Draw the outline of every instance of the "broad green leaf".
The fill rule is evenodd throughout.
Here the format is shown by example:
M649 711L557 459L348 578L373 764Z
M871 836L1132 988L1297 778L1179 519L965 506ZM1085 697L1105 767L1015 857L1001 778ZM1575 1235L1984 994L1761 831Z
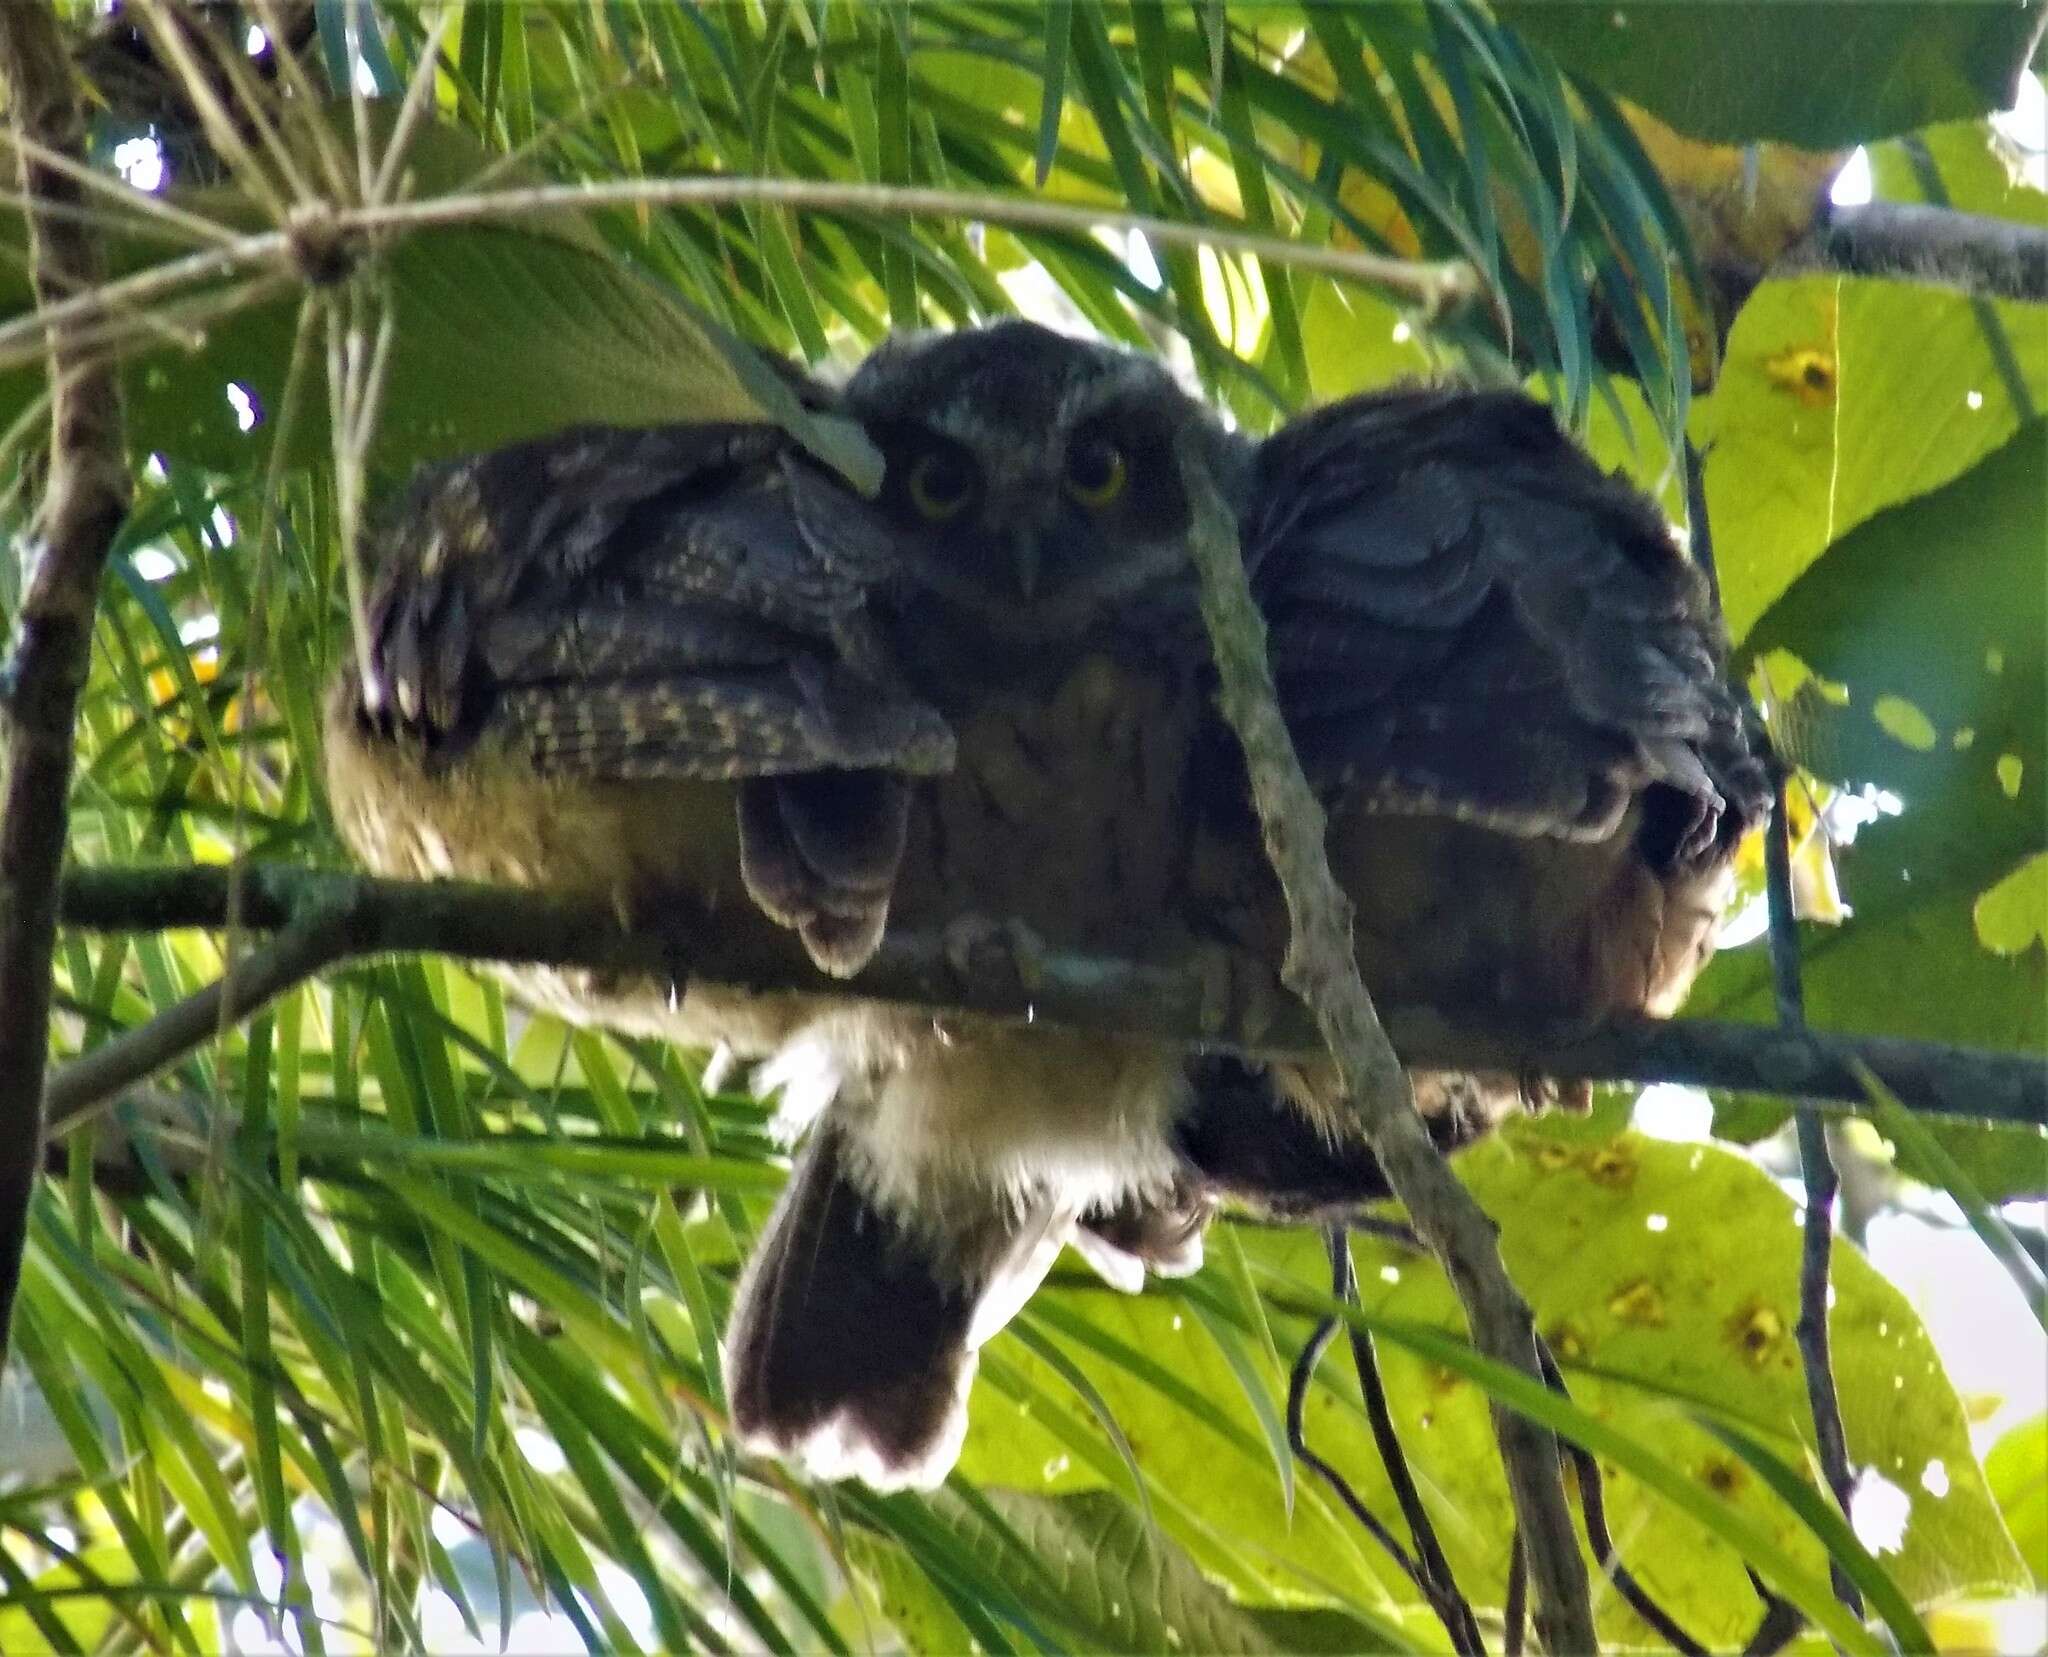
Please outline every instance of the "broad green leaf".
M1986 949L2001 955L2019 955L2048 945L2048 851L2031 855L2012 872L1980 895L1972 909L1978 939Z
M2010 147L1985 120L1946 122L1908 136L1870 146L1874 199L1889 201L1928 201L1927 173L1931 169L1943 203L1957 210L2038 225L2048 211L2048 196L2010 161Z
M1791 1202L1751 1163L1721 1150L1591 1133L1581 1124L1554 1119L1515 1126L1460 1158L1461 1176L1503 1227L1503 1250L1584 1408L1698 1477L1701 1501L1730 1500L1795 1559L1821 1570L1821 1547L1732 1452L1688 1421L1674 1398L1724 1418L1794 1467L1808 1465L1811 1434L1796 1346L1798 1235ZM1961 1408L1910 1305L1844 1243L1836 1249L1833 1336L1852 1457L1900 1487L1912 1502L1901 1546L1879 1560L1915 1604L2017 1587L2020 1567L1972 1454ZM1309 1479L1290 1529L1270 1476L1218 1475L1218 1441L1191 1432L1151 1391L1084 1358L1146 1470L1186 1502L1185 1514L1161 1509L1162 1524L1202 1561L1217 1543L1285 1581L1287 1561L1352 1595L1371 1594L1359 1566L1397 1603L1412 1593L1403 1580L1331 1551ZM1508 1506L1481 1394L1472 1384L1383 1340L1379 1344L1397 1425L1459 1581L1482 1603L1500 1603ZM1607 1468L1608 1521L1631 1567L1664 1607L1713 1648L1746 1640L1759 1611L1737 1558L1688 1517ZM1227 1404L1231 1379L1171 1300L1062 1289L1063 1307L1116 1329ZM1391 1525L1400 1526L1347 1367L1330 1354L1308 1399L1307 1435ZM1055 1456L1031 1420L1008 1412L982 1388L966 1463L980 1477L1061 1490L1101 1484ZM1366 1304L1377 1312L1455 1329L1458 1315L1441 1277L1427 1262L1360 1237L1354 1243ZM1320 1289L1326 1268L1313 1236L1253 1230L1242 1235L1253 1256ZM1610 1596L1600 1609L1609 1638L1647 1641L1649 1632ZM1276 1333L1291 1348L1306 1330L1291 1318Z
M912 1653L935 1653L970 1650L971 1638L966 1627L930 1579L901 1547L862 1532L848 1536L848 1554L873 1589L879 1610Z
M1772 139L1818 148L1846 146L1943 120L2008 108L2039 16L2034 7L1909 0L1887 5L1846 6L1831 0L1622 0L1505 0L1496 13L1575 71L1647 108L1692 137L1735 143Z
M2048 426L2036 423L1955 483L1876 516L1838 543L1763 617L1744 644L1746 655L1786 649L1847 696L1801 696L1788 735L1794 756L1825 777L1889 789L1903 809L1864 828L1839 861L1851 918L1839 928L1806 928L1802 952L1809 1014L1826 1027L2040 1050L2048 1045L2048 958L2038 949L1995 955L1978 941L1974 912L1979 898L2048 838L2048 585L2043 582L2042 547L2048 543ZM1696 1010L1763 1017L1770 995L1763 951L1753 947L1718 959L1695 995ZM1903 724L1902 707L1932 728L1931 744Z
M1431 363L1420 332L1393 305L1369 295L1328 282L1305 284L1307 297L1302 309L1301 328L1312 390L1317 401L1325 402L1426 375Z
M2012 439L2029 413L2009 392L1970 301L1950 293L1871 279L1813 276L1762 284L1735 319L1718 388L1695 406L1692 434L1706 455L1706 489L1724 608L1732 635L1742 642L1763 615L1830 546L1877 512L1949 482ZM2048 407L2048 306L2001 304L1992 308L2013 340L2023 385L2035 409Z
M1985 1478L2038 1588L2048 1591L2048 1416L2036 1416L2009 1429L1992 1447L1984 1459Z

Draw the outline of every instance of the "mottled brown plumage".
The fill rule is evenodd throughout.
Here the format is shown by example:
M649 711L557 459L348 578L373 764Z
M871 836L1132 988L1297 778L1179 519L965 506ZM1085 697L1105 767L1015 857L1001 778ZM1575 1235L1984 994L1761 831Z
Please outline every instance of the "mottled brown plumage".
M343 834L379 870L502 880L602 894L646 925L752 927L853 975L889 924L972 934L1015 921L1048 943L1142 958L1224 940L1278 962L1286 924L1249 810L1234 742L1213 711L1174 444L1195 432L1239 519L1291 729L1331 812L1331 860L1356 905L1359 962L1377 996L1480 1016L1584 1019L1675 1004L1706 954L1734 843L1765 800L1704 590L1649 504L1596 469L1518 396L1427 390L1350 400L1255 444L1230 436L1150 362L1020 324L885 347L843 395L888 462L881 494L865 502L766 426L574 433L429 475L394 519L372 608L367 677L345 676L330 705L329 786ZM1120 1286L1198 1265L1201 1221L1219 1196L1303 1214L1380 1190L1372 1158L1347 1137L1326 1068L1191 1056L1156 1041L952 1020L842 997L754 996L530 973L526 991L557 1010L758 1056L792 1123L823 1116L739 1289L727 1353L735 1424L748 1442L884 1485L940 1478L958 1449L974 1349L1018 1307L1068 1238ZM1481 1131L1520 1092L1514 1078L1425 1075L1417 1095L1447 1144Z

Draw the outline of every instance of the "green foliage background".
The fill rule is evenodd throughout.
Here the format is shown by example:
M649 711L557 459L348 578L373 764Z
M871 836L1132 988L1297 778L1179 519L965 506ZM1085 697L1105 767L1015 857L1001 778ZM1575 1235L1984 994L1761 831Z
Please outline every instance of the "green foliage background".
M2035 19L2026 7L1633 7L1622 53L1603 7L848 4L506 4L465 7L410 167L415 195L458 191L500 156L499 183L730 171L1019 193L1474 262L1485 300L1438 325L1331 277L1160 248L1155 282L1119 242L931 218L628 210L447 229L396 241L363 278L397 327L372 473L388 489L414 464L583 420L642 422L755 412L768 385L741 342L819 363L853 359L892 327L962 325L1030 302L1182 361L1240 422L1260 427L1313 400L1437 370L1529 379L1646 487L1678 503L1673 438L1696 441L1739 668L1767 667L1775 728L1816 780L1898 796L1841 860L1847 922L1808 928L1808 993L1821 1023L2031 1051L2047 1049L2048 951L2033 901L2044 850L2044 436L2048 311L1832 275L1764 281L1734 319L1711 390L1676 349L1699 287L1685 220L1617 95L1704 139L1871 145L1878 193L2040 220L2041 193L2010 183L1984 123ZM663 1648L1443 1650L1410 1586L1285 1450L1285 1376L1327 1288L1313 1236L1221 1226L1203 1274L1126 1301L1071 1270L986 1352L963 1471L931 1498L809 1488L734 1456L723 1436L717 1342L736 1267L782 1176L759 1101L703 1088L698 1056L529 1018L488 979L431 959L358 967L293 994L109 1116L65 1132L34 1215L10 1383L34 1408L50 1453L0 1456L0 1649L217 1649L236 1611L254 1605L310 1650L423 1645L421 1590L441 1587L486 1640L518 1604L546 1602L594 1649ZM77 861L342 860L316 787L320 688L348 638L322 374L293 415L274 545L255 545L302 296L216 302L194 349L139 342L126 371L140 493L107 581L74 802ZM1793 1344L1797 1232L1779 1188L1737 1149L1636 1138L1618 1098L1586 1122L1528 1123L1463 1160L1574 1387L1568 1427L1598 1447L1621 1549L1662 1602L1711 1646L1739 1643L1757 1618L1743 1559L1785 1591L1825 1605L1827 1547L1760 1469L1806 1478L1811 1442ZM1852 1454L1913 1497L1901 1545L1872 1566L1920 1611L2043 1582L2040 1423L2019 1430L1979 1469L1960 1402L1905 1299L1841 1243L1833 1330ZM1410 1456L1467 1592L1497 1610L1508 1560L1508 1505L1452 1301L1427 1262L1364 1240L1354 1249ZM84 1051L218 976L228 943L183 933L61 941L62 1046ZM1309 1435L1392 1518L1350 1368L1333 1352L1310 1392ZM2041 1133L1946 1127L1942 1143L1991 1197L2048 1191ZM265 223L244 181L209 176L198 136L159 125L179 201L227 224ZM393 0L364 59L384 135L432 16ZM1754 946L1721 957L1694 1010L1768 1018L1768 969ZM0 374L18 518L32 495L36 369ZM118 271L177 251L132 212L107 227ZM320 4L316 59L347 84L341 5ZM1727 1132L1753 1138L1783 1117L1768 1103L1724 1101ZM1601 1627L1617 1643L1649 1636L1609 1592ZM143 128L103 109L99 159ZM14 262L0 269L0 315L27 306ZM266 418L244 434L227 384L249 391Z

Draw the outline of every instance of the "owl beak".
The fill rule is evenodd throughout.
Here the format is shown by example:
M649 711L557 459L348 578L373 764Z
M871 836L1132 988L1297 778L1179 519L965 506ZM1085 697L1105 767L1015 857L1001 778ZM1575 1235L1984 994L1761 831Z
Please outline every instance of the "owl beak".
M1018 593L1027 603L1034 597L1039 583L1042 567L1042 545L1036 533L1020 533L1014 538L1012 550L1014 576Z

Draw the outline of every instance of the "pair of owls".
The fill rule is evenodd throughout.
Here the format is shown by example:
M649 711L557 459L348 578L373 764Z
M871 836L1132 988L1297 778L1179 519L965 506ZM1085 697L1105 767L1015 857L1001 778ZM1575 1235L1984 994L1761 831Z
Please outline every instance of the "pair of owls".
M846 985L770 995L526 971L524 993L568 1014L753 1056L805 1145L736 1292L725 1361L733 1424L747 1445L883 1487L935 1483L958 1456L977 1348L1023 1304L1069 1241L1118 1287L1199 1266L1202 1224L1219 1196L1296 1214L1381 1193L1376 1167L1348 1130L1328 1067L1185 1049L1149 1038L953 1017L860 999L859 972L888 925L1161 960L1219 942L1277 964L1287 935L1234 740L1219 718L1190 559L1188 463L1203 465L1234 510L1291 734L1328 808L1331 864L1355 905L1358 961L1377 997L1522 1020L1670 1009L1705 958L1736 841L1766 806L1766 776L1721 671L1720 631L1704 587L1647 501L1594 468L1536 404L1510 394L1411 389L1339 402L1256 442L1229 432L1151 360L1019 322L886 344L835 397L887 462L879 493L865 498L768 424L579 431L438 469L419 481L384 539L365 660L334 687L326 752L335 820L362 860L383 873L501 881L606 898L683 943L699 928L746 928L765 954L801 952ZM1507 1077L1418 1074L1417 1097L1446 1144L1481 1130L1517 1092Z

